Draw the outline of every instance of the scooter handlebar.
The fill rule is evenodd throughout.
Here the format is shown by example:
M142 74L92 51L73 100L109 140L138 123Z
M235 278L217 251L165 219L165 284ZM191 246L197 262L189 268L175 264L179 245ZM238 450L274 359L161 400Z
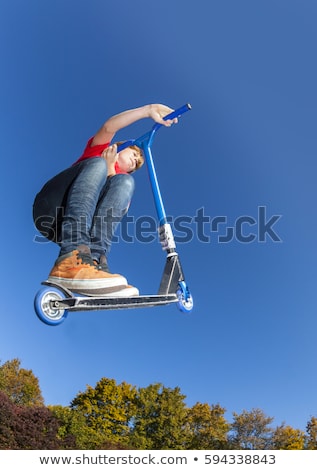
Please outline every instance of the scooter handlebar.
M167 120L177 118L181 116L183 114L191 109L191 105L188 103L175 110L171 113L167 115L163 118L163 120ZM164 125L157 123L153 126L152 130L154 131L158 131L157 130Z
M130 139L132 140L128 140L119 145L118 145L117 149L117 153L118 153L126 148L131 147L129 146L134 145L135 140L133 139L134 140Z
M188 111L192 108L190 104L188 103L175 110L169 114L164 117L163 120L168 120L180 117L183 114ZM134 144L138 139L133 139L135 140L129 140L119 145L117 151L119 152L130 146ZM158 129L164 125L157 123L155 123L152 129L152 133L158 130ZM151 133L147 134L145 135L151 135L149 134Z
M188 103L177 109L163 118L165 120L167 120L177 118L179 117L186 112L190 110L191 110L191 105Z

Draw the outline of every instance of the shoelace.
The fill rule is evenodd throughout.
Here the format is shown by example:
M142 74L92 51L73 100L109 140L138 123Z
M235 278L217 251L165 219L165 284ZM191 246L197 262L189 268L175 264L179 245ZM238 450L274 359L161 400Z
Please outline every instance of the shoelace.
M110 273L110 271L108 265L105 263L101 264L99 264L98 267L98 269L108 273Z
M85 253L78 253L76 258L81 260L83 264L87 264L93 266L95 269L96 267L90 255Z

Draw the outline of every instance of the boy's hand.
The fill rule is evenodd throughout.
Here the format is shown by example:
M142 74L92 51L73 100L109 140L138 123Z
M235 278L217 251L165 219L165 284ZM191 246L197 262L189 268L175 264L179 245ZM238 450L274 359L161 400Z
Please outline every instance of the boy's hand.
M141 119L148 118L152 118L155 122L168 127L178 122L177 118L165 120L163 118L175 110L162 104L148 104L143 106L125 111L111 117L106 121L93 138L93 145L100 145L112 141L116 132L128 126ZM106 159L108 162L108 150L105 154ZM110 146L109 151L110 153Z
M118 158L117 147L115 143L104 150L101 155L106 161L107 163L107 176L110 177L116 174L115 168L115 164Z
M161 104L153 104L149 105L149 117L153 119L154 121L167 127L169 127L173 124L177 124L178 120L177 118L165 120L163 118L174 111L173 109Z
M117 146L115 143L107 148L102 152L101 156L107 161L108 165L114 165L118 159Z

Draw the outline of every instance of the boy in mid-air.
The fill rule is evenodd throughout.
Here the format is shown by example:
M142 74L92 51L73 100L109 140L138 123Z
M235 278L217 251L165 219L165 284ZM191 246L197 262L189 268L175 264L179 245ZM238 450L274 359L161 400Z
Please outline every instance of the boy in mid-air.
M109 145L117 132L142 118L151 118L158 123L169 127L178 120L166 120L162 119L174 110L162 104L151 104L122 112L109 118L94 136L90 138L82 155L74 164L48 181L37 195L34 202L33 213L35 225L44 236L58 244L60 248L59 255L48 277L48 281L59 284L72 291L87 295L95 295L128 297L138 295L138 289L129 285L123 275L110 273L107 262L113 235L118 224L127 212L134 190L134 180L131 174L141 167L144 161L141 150L134 145L117 153L117 144Z

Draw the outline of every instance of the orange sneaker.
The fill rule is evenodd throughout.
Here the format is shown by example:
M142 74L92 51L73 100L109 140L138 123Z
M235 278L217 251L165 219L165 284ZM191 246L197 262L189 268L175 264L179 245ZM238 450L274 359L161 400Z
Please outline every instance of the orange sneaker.
M90 254L75 250L59 257L49 275L48 281L54 283L59 284L71 291L87 295L106 295L117 296L117 292L121 292L122 297L122 291L128 291L132 287L127 285L127 280L122 276L118 274L111 274L99 269L94 263ZM130 291L132 295L138 295Z

